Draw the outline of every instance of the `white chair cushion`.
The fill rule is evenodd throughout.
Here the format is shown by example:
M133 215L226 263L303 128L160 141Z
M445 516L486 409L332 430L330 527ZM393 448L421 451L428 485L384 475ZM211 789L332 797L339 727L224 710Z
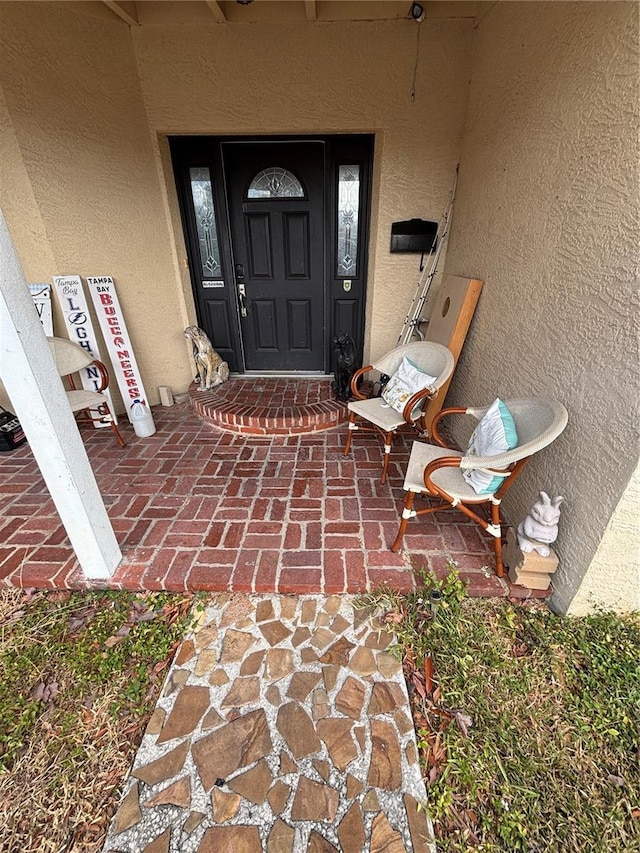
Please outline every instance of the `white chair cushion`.
M108 403L108 399L104 394L97 392L85 390L71 390L66 392L67 396L72 412L76 412L88 408L94 408L104 403Z
M424 482L424 472L428 464L438 458L449 457L462 458L463 454L457 451L421 442L414 442L411 453L404 483L404 491L429 494ZM475 491L465 480L460 469L456 467L446 467L436 471L431 478L434 484L445 491L448 495L465 503L479 503L487 500L489 495L478 495Z
M392 431L405 423L403 417L394 409L386 405L381 398L370 398L372 399L352 401L348 403L348 409L366 420L379 427L386 432Z

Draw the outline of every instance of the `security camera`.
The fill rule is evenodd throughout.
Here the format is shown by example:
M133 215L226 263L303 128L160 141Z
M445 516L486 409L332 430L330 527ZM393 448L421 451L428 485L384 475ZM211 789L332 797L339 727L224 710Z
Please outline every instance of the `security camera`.
M418 22L422 22L424 20L425 16L424 8L421 4L416 2L412 4L410 12L411 18Z

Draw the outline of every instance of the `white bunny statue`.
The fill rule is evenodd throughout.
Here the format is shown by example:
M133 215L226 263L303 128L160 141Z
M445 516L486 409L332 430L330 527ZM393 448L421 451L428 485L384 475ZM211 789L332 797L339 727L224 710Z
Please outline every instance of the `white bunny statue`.
M535 550L543 557L549 556L550 552L548 545L556 540L558 533L558 523L560 516L560 505L564 499L561 495L551 499L546 492L540 491L540 500L533 505L528 516L520 524L517 529L519 545L523 553L530 553Z

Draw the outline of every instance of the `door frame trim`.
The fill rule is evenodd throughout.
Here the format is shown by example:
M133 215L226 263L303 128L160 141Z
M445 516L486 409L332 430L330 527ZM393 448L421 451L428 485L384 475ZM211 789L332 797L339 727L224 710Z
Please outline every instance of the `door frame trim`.
M375 134L320 134L283 135L169 135L168 139L179 205L197 321L204 329L206 308L204 295L198 284L202 279L198 244L190 191L189 168L199 166L210 168L222 270L226 286L231 346L230 354L237 359L237 369L232 372L244 375L284 375L280 372L247 370L240 321L240 308L237 296L229 210L223 154L223 144L291 142L324 142L324 216L323 239L324 263L323 315L324 331L324 375L333 370L333 349L331 343L335 334L343 329L336 328L337 302L342 291L341 278L337 276L335 264L337 187L338 165L357 162L362 171L360 194L359 233L357 266L358 296L352 300L359 303L354 313L352 332L360 359L363 353L366 312ZM287 371L288 375L309 376L323 374L306 371Z

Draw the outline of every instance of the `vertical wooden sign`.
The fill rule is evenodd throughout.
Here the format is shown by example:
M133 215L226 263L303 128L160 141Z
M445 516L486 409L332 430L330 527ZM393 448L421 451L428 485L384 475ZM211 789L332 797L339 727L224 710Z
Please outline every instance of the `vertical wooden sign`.
M55 276L53 280L59 305L63 314L69 339L84 348L91 357L102 361L97 339L89 312L89 308L80 277L76 275L70 276ZM97 391L100 385L100 373L95 367L89 367L79 372L84 390ZM108 397L109 407L116 423L115 409L108 387L104 393ZM93 421L94 428L100 428L109 427L109 423L99 421Z
M141 378L112 276L87 276L89 290L113 368L129 419L131 422L131 405L136 398L147 403L146 393Z
M51 298L51 286L47 283L28 284L33 300L46 336L53 337L53 328Z

